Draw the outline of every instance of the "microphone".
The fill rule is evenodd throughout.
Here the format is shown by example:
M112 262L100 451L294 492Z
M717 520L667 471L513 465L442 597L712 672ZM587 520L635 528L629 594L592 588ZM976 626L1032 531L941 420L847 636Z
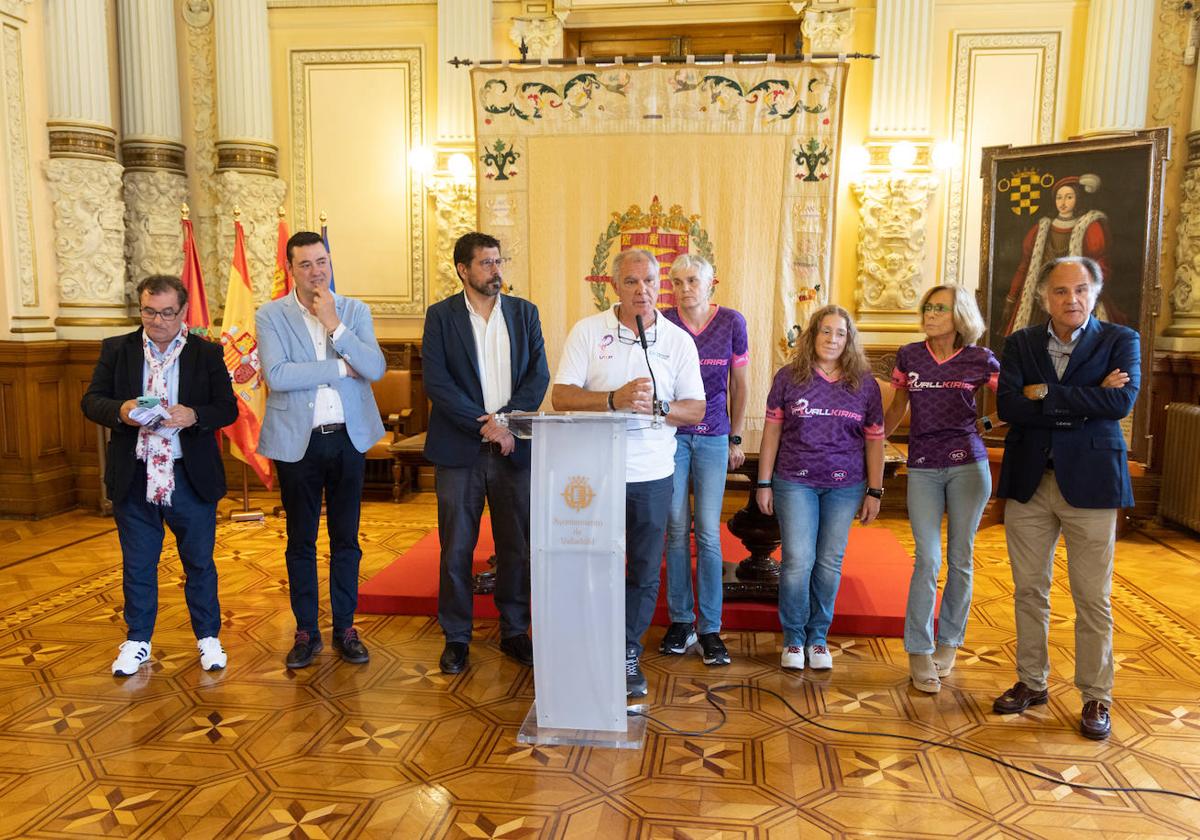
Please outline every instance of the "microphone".
M642 316L636 313L635 320L639 341L643 350L652 383L652 427L657 428L662 424L659 420L660 403L657 396L657 392L656 381L653 369L648 356L648 346Z

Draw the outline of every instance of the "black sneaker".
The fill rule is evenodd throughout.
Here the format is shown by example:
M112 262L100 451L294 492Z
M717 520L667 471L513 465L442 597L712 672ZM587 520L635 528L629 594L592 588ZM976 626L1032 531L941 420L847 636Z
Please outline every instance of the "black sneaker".
M648 682L640 667L637 655L631 651L627 651L626 670L627 697L641 697L646 695L648 690Z
M681 622L673 622L669 627L660 645L660 652L664 654L681 655L698 642L693 624Z
M315 655L323 649L323 643L319 633L309 633L305 631L298 631L295 635L294 645L286 657L286 667L290 669L298 669L306 667L310 664Z
M334 648L346 662L353 664L363 664L369 662L369 653L360 639L356 628L352 627L344 631L334 631L332 643Z
M719 634L714 632L699 635L699 642L701 650L702 661L709 666L728 665L731 661L729 653Z

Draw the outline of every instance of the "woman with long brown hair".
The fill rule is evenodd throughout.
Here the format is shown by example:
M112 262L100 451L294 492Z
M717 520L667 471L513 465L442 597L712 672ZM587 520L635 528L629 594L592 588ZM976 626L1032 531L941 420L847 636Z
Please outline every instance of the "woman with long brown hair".
M850 527L856 515L864 525L876 519L883 494L883 412L879 385L872 376L849 313L837 305L829 305L815 311L799 341L795 360L778 371L767 399L766 419L761 442L756 499L763 513L778 515L782 541L782 559L779 589L779 613L784 636L781 664L785 668L827 670L833 666L827 642Z

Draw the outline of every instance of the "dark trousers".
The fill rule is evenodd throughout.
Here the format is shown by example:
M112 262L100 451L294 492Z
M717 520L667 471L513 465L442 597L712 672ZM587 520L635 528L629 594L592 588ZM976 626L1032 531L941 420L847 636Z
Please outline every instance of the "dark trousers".
M663 558L667 521L673 492L674 476L651 481L626 484L626 569L625 612L627 652L639 656L643 649L641 638L648 629L653 616L658 594L660 570Z
M124 618L128 627L127 640L150 641L154 630L158 603L158 565L164 537L164 521L174 534L186 578L184 592L193 631L198 639L218 635L221 625L216 569L213 557L217 504L204 501L197 495L188 478L182 460L176 460L174 469L175 483L171 506L160 506L146 501L145 464L137 464L127 495L113 506L123 560Z
M301 460L293 463L275 461L282 501L287 521L287 547L285 552L291 603L298 631L319 634L318 615L319 588L316 563L316 541L319 531L322 494L325 500L330 551L329 587L334 633L352 628L357 603L358 573L362 554L358 538L362 491L365 471L365 457L353 445L345 429L327 434L312 432L306 453Z
M502 638L525 633L530 623L529 509L530 499L530 471L528 466L520 467L489 445L484 445L472 466L462 467L436 467L439 536L441 545L438 619L447 641L467 643L471 640L473 612L473 586L472 565L485 498L489 509L496 552L496 583L494 598L499 613Z

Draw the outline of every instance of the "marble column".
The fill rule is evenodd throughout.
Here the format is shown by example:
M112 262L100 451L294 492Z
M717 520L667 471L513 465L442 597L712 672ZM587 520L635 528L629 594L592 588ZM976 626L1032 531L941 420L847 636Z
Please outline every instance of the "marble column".
M259 300L269 299L275 256L278 210L286 194L286 185L277 175L277 148L273 143L272 110L266 0L223 0L214 6L217 91L216 208L219 235L218 264L227 267L234 243L233 211L240 208L252 285ZM222 269L209 285L216 288L218 300L223 303L228 272Z
M188 199L180 111L180 98L173 0L118 0L122 113L122 158L125 166L124 179L127 273L131 301L135 285L150 274L178 274L181 267L182 230L179 221L179 206Z
M874 50L882 57L874 64L868 141L869 167L851 186L860 209L857 276L855 295L858 326L871 343L897 343L915 337L917 328L916 307L922 288L927 285L925 276L927 211L938 182L930 175L933 0L890 0L877 6ZM897 163L899 144L911 144L910 160Z
M122 167L116 160L116 139L111 101L108 44L109 23L106 0L47 0L45 6L50 158L45 165L54 211L56 257L59 283L59 316L56 321L64 335L95 334L95 328L115 330L130 325L125 295L124 208L121 191Z
M1187 136L1188 152L1182 181L1178 217L1175 273L1169 295L1171 323L1156 341L1158 349L1179 352L1200 352L1200 84L1195 89L1191 114L1191 130Z
M1081 96L1079 134L1086 135L1144 129L1147 110L1152 47L1152 37L1156 8L1155 0L1090 0L1085 48L1086 55Z
M55 339L56 333L51 317L54 293L46 294L40 282L36 254L30 134L24 79L32 73L26 58L26 43L32 32L29 23L31 0L8 0L0 3L0 111L3 115L0 134L0 282L5 293L0 309L4 316L0 329L0 335L6 340L31 341ZM44 266L42 276L48 275Z

